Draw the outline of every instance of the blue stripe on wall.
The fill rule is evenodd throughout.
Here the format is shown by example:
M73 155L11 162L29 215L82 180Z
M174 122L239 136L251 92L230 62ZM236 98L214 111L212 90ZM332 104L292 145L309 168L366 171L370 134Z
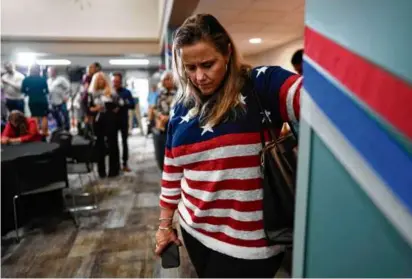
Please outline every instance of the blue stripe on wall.
M404 150L381 128L377 122L372 119L340 89L334 85L317 71L308 63L304 62L305 82L305 88L313 99L328 117L360 154L391 189L394 193L405 205L408 209L412 214L412 157Z
M410 61L412 41L412 18L411 14L412 8L412 0L398 0L394 1L382 0L347 0L333 1L333 6L330 0L306 0L306 24L310 27L350 50L356 53L407 81L412 83L412 64Z

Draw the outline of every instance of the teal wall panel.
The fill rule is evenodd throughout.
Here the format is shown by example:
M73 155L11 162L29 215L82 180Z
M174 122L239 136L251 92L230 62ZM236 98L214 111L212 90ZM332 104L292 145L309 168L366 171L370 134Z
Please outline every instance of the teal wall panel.
M412 277L412 249L404 240L375 206L315 133L313 133L310 166L307 217L304 277Z

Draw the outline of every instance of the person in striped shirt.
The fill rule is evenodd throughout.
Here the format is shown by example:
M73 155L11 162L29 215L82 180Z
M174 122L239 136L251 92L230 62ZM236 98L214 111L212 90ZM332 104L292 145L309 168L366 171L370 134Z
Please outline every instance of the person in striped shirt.
M161 210L159 227L156 236L156 254L160 255L167 245L173 242L180 245L180 241L172 229L172 219L176 210L178 211L183 239L189 255L199 277L273 277L280 265L283 258L283 247L269 245L266 240L263 228L262 199L262 178L259 153L261 150L260 131L265 121L264 114L268 116L275 128L280 131L282 124L287 121L298 121L299 117L301 77L276 66L264 66L252 68L244 63L231 37L214 16L206 14L199 14L188 18L175 34L173 42L173 67L181 88L171 113L168 127L160 203ZM262 113L253 96L255 91L265 108Z

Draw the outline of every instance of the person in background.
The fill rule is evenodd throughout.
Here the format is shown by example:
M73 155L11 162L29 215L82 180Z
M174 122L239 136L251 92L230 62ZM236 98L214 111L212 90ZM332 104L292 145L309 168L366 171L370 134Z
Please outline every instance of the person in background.
M7 62L4 66L6 72L1 76L1 79L6 100L6 106L9 111L17 110L24 113L24 104L25 106L23 94L21 93L21 89L22 83L24 79L24 75L15 70L15 67L13 63Z
M171 106L174 100L176 93L176 88L174 83L173 78L172 72L166 71L162 74L161 81L162 87L161 87L154 110L154 116L155 126L153 129L153 136L155 151L155 155L158 165L161 170L163 169L163 165L165 152L166 136L167 126L169 121L169 117L171 110Z
M119 100L117 94L112 92L110 83L104 73L100 72L94 74L89 88L90 96L88 106L91 112L94 113L94 131L97 138L96 141L96 145L98 156L98 172L100 177L102 178L106 177L106 166L105 162L106 152L106 143L107 141L109 156L109 177L114 177L118 175L120 170L117 124L117 114L119 111Z
M78 125L79 134L87 134L86 130L91 130L92 125L93 127L94 118L96 114L89 109L88 105L90 101L91 96L89 88L91 84L94 74L102 70L100 63L94 62L88 66L87 73L84 78L82 85L83 89L81 96L81 102L82 120L84 124L84 129L82 129L82 124Z
M17 110L15 110L10 113L8 122L1 136L1 144L16 143L30 142L37 141L41 141L42 137L39 132L37 124L36 119L32 118L26 118L22 112Z
M122 164L123 162L122 170L125 172L129 172L131 171L128 165L128 156L129 152L128 147L128 138L129 130L128 126L129 124L128 120L129 116L129 110L133 110L135 106L134 100L132 95L130 91L123 86L123 75L119 72L113 73L112 81L113 87L119 98L119 110L117 113L117 119L118 123L117 126L120 131L122 140L122 148L123 146L122 155Z
M144 129L143 129L141 112L139 98L139 93L136 89L136 85L135 81L132 80L130 83L130 91L131 91L134 98L134 105L133 109L129 110L129 134L130 136L132 131L134 120L134 118L136 118L137 124L141 134L142 136L144 133Z
M244 63L236 46L227 31L213 15L199 14L188 18L175 33L173 40L173 67L181 88L172 111L167 132L166 154L161 185L159 229L156 234L156 254L160 255L170 243L181 244L172 227L173 215L178 210L182 235L189 256L199 278L274 278L282 262L284 247L270 244L265 238L263 215L263 192L260 156L261 146L261 131L270 125L279 133L282 124L293 118L299 119L301 77L278 66L262 66L254 68ZM263 113L257 104L257 98L262 101Z
M303 71L303 49L298 49L293 55L291 60L291 64L292 64L295 70L298 74L302 75Z
M49 92L46 78L41 75L41 67L38 65L33 65L29 71L29 76L24 79L22 85L22 92L29 97L29 107L32 117L36 118L39 123L41 120L41 132L44 136L48 136L48 120L47 116L49 112L48 96Z
M57 76L56 68L52 67L48 67L48 85L50 97L50 101L52 106L52 113L57 123L58 128L63 128L68 131L70 130L70 124L69 115L66 104L69 98L70 92L70 82L63 76Z
M154 126L154 108L156 104L158 95L157 85L155 84L153 84L150 91L148 95L148 125L147 130L148 130L147 134L150 134L152 129Z

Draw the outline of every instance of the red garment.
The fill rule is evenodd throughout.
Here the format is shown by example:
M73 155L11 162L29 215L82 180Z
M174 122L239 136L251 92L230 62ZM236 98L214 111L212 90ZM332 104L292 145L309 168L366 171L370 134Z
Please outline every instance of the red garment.
M36 120L33 118L27 118L26 121L27 121L28 133L22 136L18 137L17 137L14 129L10 123L10 122L7 123L5 128L1 136L3 137L12 138L20 138L21 142L26 142L41 141L42 137L39 133Z

